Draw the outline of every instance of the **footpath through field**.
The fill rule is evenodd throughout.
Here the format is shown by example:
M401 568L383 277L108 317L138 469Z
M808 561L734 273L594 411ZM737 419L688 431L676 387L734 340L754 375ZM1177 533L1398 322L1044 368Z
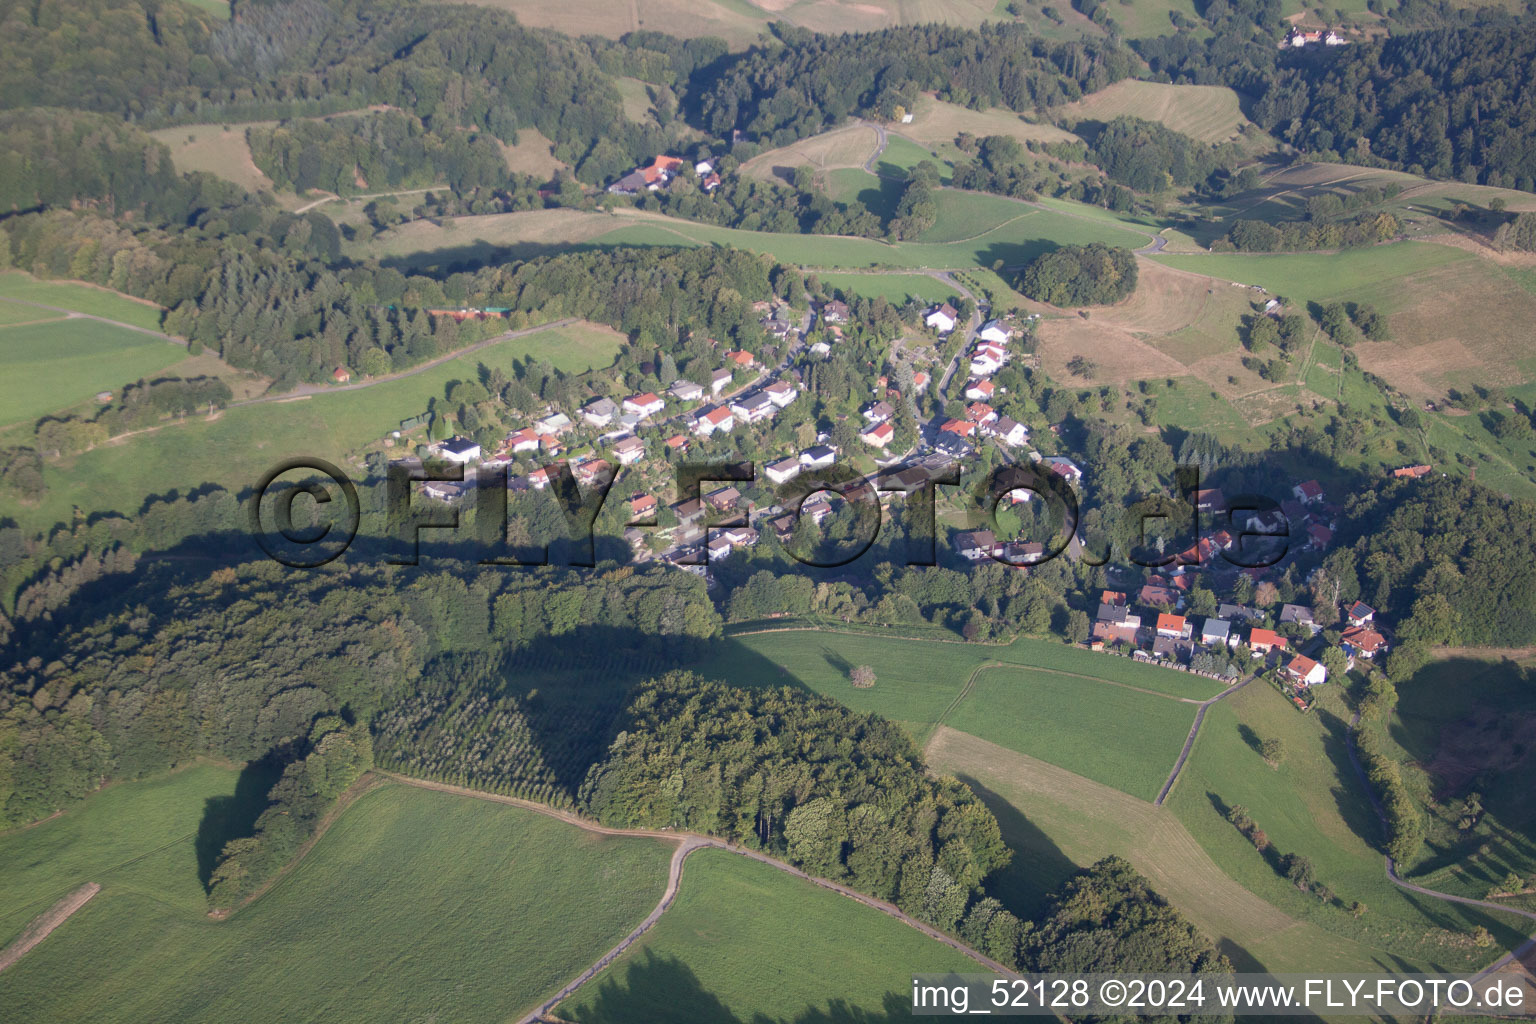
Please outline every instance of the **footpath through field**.
M540 1006L519 1020L519 1024L533 1024L619 956L652 927L674 900L681 880L684 860L695 850L707 848L719 849L754 860L880 911L967 956L990 971L1002 974L1013 974L1011 969L987 957L948 935L908 915L896 906L834 882L811 875L759 851L749 849L715 837L677 830L622 829L603 826L574 813L535 802L448 784L419 779L375 769L374 774L400 783L452 794L511 805L534 811L596 834L624 837L655 838L679 843L670 863L667 886L660 902L644 920L612 949Z

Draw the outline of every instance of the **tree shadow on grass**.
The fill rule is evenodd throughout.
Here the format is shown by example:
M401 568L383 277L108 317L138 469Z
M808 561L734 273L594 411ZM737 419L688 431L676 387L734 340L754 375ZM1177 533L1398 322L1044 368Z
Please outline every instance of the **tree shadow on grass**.
M268 805L268 793L281 775L281 766L272 759L264 758L248 764L240 771L233 794L210 797L205 802L205 809L194 843L198 867L199 882L207 889L220 854L228 841L253 835L256 820Z
M912 1019L909 1004L895 991L884 994L881 1010L866 1009L834 997L823 1006L809 1006L790 1017L779 1017L758 1013L749 1018L739 1017L715 995L706 989L692 969L680 959L648 950L624 966L621 981L618 970L594 984L595 993L589 1000L582 999L580 1011L564 1004L556 1010L559 1016L583 1024L652 1024L659 1021L685 1021L689 1024L883 1024Z
M1007 909L1023 920L1035 919L1045 910L1049 898L1065 882L1079 873L1083 867L1069 858L1051 838L1003 797L989 790L973 778L961 775L957 779L971 789L998 821L1001 835L1014 854L1009 865L989 876L985 883L988 893L1001 901Z

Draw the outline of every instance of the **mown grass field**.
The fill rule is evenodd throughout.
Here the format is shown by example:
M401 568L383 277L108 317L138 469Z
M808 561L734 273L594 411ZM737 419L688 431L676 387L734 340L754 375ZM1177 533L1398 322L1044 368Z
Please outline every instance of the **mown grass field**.
M165 340L97 321L61 318L52 321L0 327L0 423L6 424L34 419L86 400L101 390L117 391L122 385L156 373L187 357L185 348Z
M277 461L304 454L336 461L395 430L401 421L426 411L429 399L442 397L451 381L475 379L480 365L511 373L513 362L529 357L548 359L555 367L574 372L607 364L617 351L622 338L610 329L594 325L572 325L509 340L448 361L413 375L351 391L340 391L223 410L211 419L200 416L170 423L151 431L125 437L48 465L48 492L39 505L4 510L35 529L66 517L73 504L94 511L136 512L146 496L172 489L187 491L203 483L218 483L237 493L251 486Z
M886 915L765 865L720 850L704 849L688 857L677 899L657 924L627 952L555 1010L557 1016L583 1024L646 1024L666 1020L730 1024L760 1020L833 1021L909 1019L911 973L980 971L975 961Z
M998 107L979 112L959 105L941 101L930 95L925 95L914 103L913 122L892 126L892 130L926 148L953 160L963 156L954 145L955 137L965 131L979 138L991 135L1006 135L1022 141L1067 142L1076 140L1071 133L1050 124L1037 124L1025 120L1017 113Z
M670 844L643 839L599 837L527 810L395 784L375 788L349 807L298 866L261 899L221 923L206 918L193 841L207 800L234 791L234 771L199 767L156 783L126 785L107 803L111 790L64 817L0 839L7 870L3 891L54 892L94 879L104 887L96 898L5 974L2 1018L9 1021L284 1022L299 1019L505 1021L529 1009L609 948L653 907L664 887Z
M7 299L38 303L102 317L153 330L159 330L161 310L152 303L135 299L92 285L74 282L40 280L20 271L0 272L0 300ZM29 319L39 319L57 315L49 311L0 301L0 307L29 312Z
M911 296L925 302L941 302L950 298L954 290L943 282L923 274L896 274L818 273L818 278L827 286L870 298L883 297L896 304L902 304Z
M1236 91L1219 86L1179 85L1124 79L1053 112L1061 119L1073 121L1085 120L1107 122L1119 116L1129 116L1160 123L1170 129L1207 143L1217 144L1236 138L1243 126L1250 123L1241 111ZM1111 6L1112 15L1119 21L1128 15ZM1199 17L1191 9L1184 11L1194 21ZM1140 9L1143 5L1137 2L1132 9ZM1161 14L1166 20L1166 9Z
M1380 965L1398 959L1451 971L1482 967L1497 956L1497 950L1475 948L1467 934L1477 925L1487 926L1506 950L1522 941L1515 920L1405 892L1387 881L1379 848L1381 830L1365 792L1348 762L1341 705L1328 698L1310 715L1299 714L1274 688L1258 682L1211 709L1190 759L1167 804L1220 868L1238 883L1287 914L1372 950ZM1301 892L1277 870L1278 858L1288 854L1306 856L1314 865L1317 880L1332 889L1343 904L1323 905L1315 895ZM1272 849L1262 854L1223 817L1232 805L1243 805L1268 837ZM1280 739L1286 751L1279 768L1271 768L1253 748L1265 738ZM1367 911L1357 920L1343 908L1358 899Z
M1139 795L1156 795L1187 734L1194 712L1192 705L1173 698L1203 699L1219 692L1219 684L1203 678L1045 641L1021 639L1008 646L974 645L893 636L861 635L806 628L731 636L693 669L703 675L739 685L799 685L829 696L858 711L876 713L900 723L922 744L941 722L1027 754L1070 767L1075 772ZM855 689L849 681L849 671L856 665L871 665L878 679L873 688Z
M1097 684L1046 669L997 667L978 670L969 692L944 719L947 726L1058 766L1144 800L1155 799L1192 725L1196 710L1190 704L1113 685Z
M1021 265L1038 255L1064 244L1083 244L1095 240L1118 245L1140 245L1141 237L1117 226L1040 209L1032 210L1017 204L1022 215L959 241L941 242L908 241L893 243L854 237L781 234L737 230L660 217L631 216L616 218L621 226L592 239L601 244L648 245L720 244L769 254L784 262L805 266L859 269L879 267L957 269L976 266L989 267L999 258L1007 266ZM996 197L956 193L953 201L945 194L953 216L970 216L971 207L993 211L998 209Z

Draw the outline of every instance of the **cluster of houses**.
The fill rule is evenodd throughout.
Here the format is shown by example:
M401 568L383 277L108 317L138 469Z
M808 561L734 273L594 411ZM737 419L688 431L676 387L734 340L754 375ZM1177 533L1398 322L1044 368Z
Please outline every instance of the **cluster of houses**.
M637 195L643 192L654 192L669 188L673 182L686 173L690 165L683 158L658 154L650 165L636 168L609 186L607 192L623 195ZM710 160L702 160L691 165L693 175L705 192L711 192L721 185L721 179Z
M1333 29L1317 30L1305 30L1292 26L1283 45L1292 48L1303 48L1311 45L1338 46L1347 45L1349 40Z
M1152 585L1144 586L1133 603L1125 592L1103 591L1088 644L1094 651L1117 645L1130 648L1137 659L1187 664L1200 649L1229 655L1239 644L1246 644L1251 657L1276 662L1281 679L1299 691L1327 682L1327 670L1319 661L1300 650L1292 650L1292 642L1275 629L1258 624L1268 620L1256 610L1236 604L1221 603L1215 615L1203 617L1198 627L1192 618L1169 608L1168 595ZM1358 601L1345 608L1342 648L1351 666L1358 660L1371 660L1386 652L1388 642L1375 624L1375 610ZM1279 612L1277 627L1292 624L1312 637L1320 631L1309 606L1285 603ZM1302 642L1299 646L1317 654L1322 641ZM1299 704L1306 705L1302 691L1292 694ZM1144 614L1133 611L1133 607L1145 608Z

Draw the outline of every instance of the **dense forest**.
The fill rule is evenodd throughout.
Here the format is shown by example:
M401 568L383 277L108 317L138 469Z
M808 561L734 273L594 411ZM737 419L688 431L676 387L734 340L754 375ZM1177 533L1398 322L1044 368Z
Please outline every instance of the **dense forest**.
M1394 167L1433 177L1536 191L1536 23L1489 11L1480 25L1413 32L1345 48L1323 66L1304 64L1282 69L1255 107L1255 120L1287 141L1316 154L1336 153L1353 162Z
M1357 596L1398 623L1397 632L1409 652L1440 644L1522 646L1536 641L1536 552L1532 550L1536 524L1536 505L1502 496L1460 479L1435 479L1416 487L1394 484L1360 494L1349 502L1344 521L1361 525L1337 571L1350 593L1344 600Z
M1000 106L1022 111L1065 103L1134 73L1135 59L1130 53L1112 44L1093 42L1047 42L1020 25L993 22L973 31L934 24L893 28L866 34L822 35L776 23L777 43L752 49L698 91L699 126L720 137L738 130L769 145L782 145L857 115L892 119L898 106L909 109L922 91L936 91L942 99L977 108Z
M486 134L455 129L431 130L418 118L395 110L316 120L294 120L274 126L256 125L246 131L254 163L281 189L303 192L316 188L342 195L391 189L407 189L446 183L453 193L506 186L511 176L496 140Z

